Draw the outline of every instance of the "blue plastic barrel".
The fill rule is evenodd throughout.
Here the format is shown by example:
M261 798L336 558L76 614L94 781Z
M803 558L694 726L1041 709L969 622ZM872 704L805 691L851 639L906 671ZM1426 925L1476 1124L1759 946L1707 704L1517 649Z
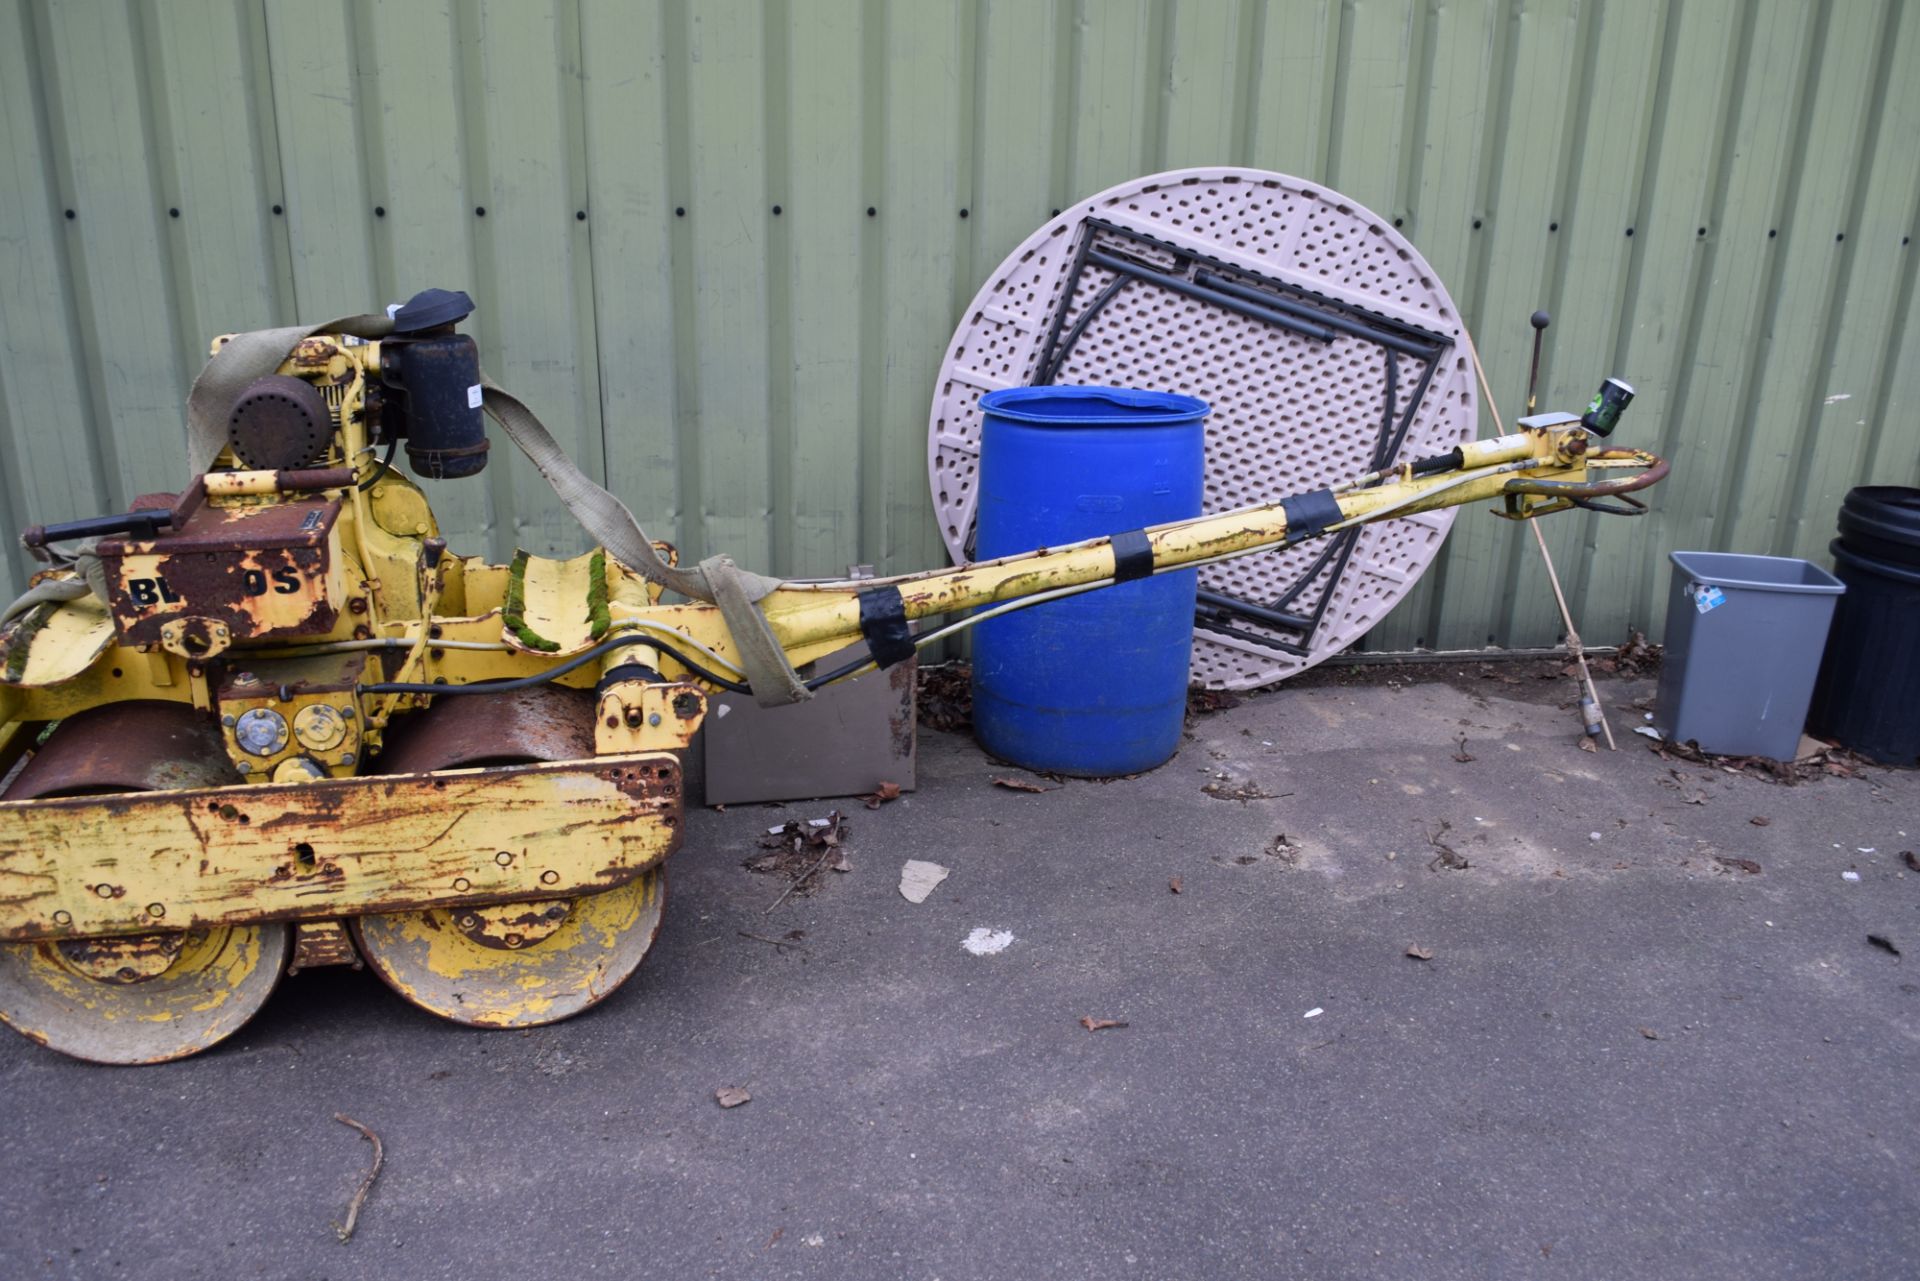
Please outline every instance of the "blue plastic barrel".
M1130 775L1170 759L1180 742L1188 683L1197 570L1161 574L1016 611L983 622L973 630L973 720L978 740L991 755L1031 769L1085 776ZM979 561L1196 516L1202 512L1205 402L1183 395L1104 387L1042 386L995 391L980 398L983 420L975 557Z

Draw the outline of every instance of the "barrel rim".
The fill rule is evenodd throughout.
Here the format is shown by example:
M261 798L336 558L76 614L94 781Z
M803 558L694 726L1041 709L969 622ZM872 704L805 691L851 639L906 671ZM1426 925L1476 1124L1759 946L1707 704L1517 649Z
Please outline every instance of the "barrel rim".
M1858 550L1845 546L1844 539L1836 538L1829 545L1829 552L1833 557L1838 567L1843 565L1908 585L1920 586L1920 568L1861 554Z
M1710 585L1752 591L1792 594L1839 596L1847 587L1827 570L1816 564L1798 557L1782 557L1743 553L1676 550L1668 553L1671 563L1696 581ZM1828 581L1787 583L1743 578L1733 573L1717 571L1713 562L1737 559L1750 561L1758 560L1797 564Z
M1109 386L1045 384L1001 389L982 395L979 404L983 413L1028 425L1055 428L1119 427L1198 424L1213 411L1207 402L1184 394ZM1141 412L1115 418L1091 419L1039 412L1037 408L1022 408L1023 404L1050 400L1091 402L1100 401Z

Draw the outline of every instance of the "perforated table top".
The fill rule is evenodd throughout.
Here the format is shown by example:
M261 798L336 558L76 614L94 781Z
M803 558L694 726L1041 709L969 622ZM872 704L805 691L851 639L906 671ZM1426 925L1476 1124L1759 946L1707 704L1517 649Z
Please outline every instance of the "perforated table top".
M1353 201L1302 179L1255 169L1180 170L1136 179L1082 201L1032 234L987 278L953 337L940 373L929 425L929 477L944 539L956 562L968 560L975 506L982 393L1036 383L1116 385L1189 394L1207 401L1205 504L1210 513L1268 501L1353 478L1377 465L1440 454L1476 434L1477 400L1463 330L1454 304L1426 261L1390 224ZM1202 569L1202 620L1195 633L1192 678L1210 688L1245 689L1280 681L1351 645L1400 601L1437 554L1455 513L1449 508Z

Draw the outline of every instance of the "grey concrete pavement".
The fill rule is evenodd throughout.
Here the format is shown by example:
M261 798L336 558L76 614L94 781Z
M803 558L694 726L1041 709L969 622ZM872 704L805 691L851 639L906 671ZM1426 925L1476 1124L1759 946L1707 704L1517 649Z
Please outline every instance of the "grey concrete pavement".
M416 1014L367 975L321 970L288 980L256 1021L213 1054L161 1068L103 1070L1 1038L0 1277L160 1277L1373 1278L1907 1278L1920 1269L1920 885L1898 854L1920 846L1920 776L1879 771L1787 787L1658 758L1630 735L1616 754L1576 751L1571 717L1525 686L1473 679L1287 689L1199 719L1175 762L1142 778L1017 794L964 737L922 734L922 790L875 812L853 809L848 872L766 914L783 884L741 868L767 824L829 805L697 813L672 870L666 929L641 973L588 1017L526 1034L468 1031ZM337 1111L380 1132L388 1158L350 1245L332 1233L368 1153ZM907 857L954 869L923 906L894 888ZM976 957L960 945L977 926L1013 933L1004 952ZM1468 869L1434 861L1440 823ZM754 1101L723 1112L712 1093L744 1085ZM1615 682L1605 693L1618 707L1651 687ZM802 930L795 949L746 939ZM1089 1033L1083 1015L1129 1026Z

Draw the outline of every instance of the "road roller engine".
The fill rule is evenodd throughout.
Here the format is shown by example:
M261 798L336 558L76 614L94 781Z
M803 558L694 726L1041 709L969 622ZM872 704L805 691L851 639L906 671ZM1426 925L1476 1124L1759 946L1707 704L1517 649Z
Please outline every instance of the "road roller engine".
M1631 391L1611 379L1586 415L1542 414L1506 434L1278 502L943 570L879 579L786 582L742 571L723 555L686 567L647 537L623 504L572 465L528 408L483 377L474 342L456 329L473 306L464 294L430 289L389 314L219 337L189 399L187 487L137 499L127 513L25 530L23 544L47 566L0 624L0 1018L46 1047L102 1063L153 1063L195 1054L235 1031L265 1002L283 972L364 962L409 1002L464 1025L519 1028L563 1019L606 997L636 969L661 925L666 861L682 831L681 759L715 689L750 693L766 706L791 703L993 615L1143 577L1272 549L1360 524L1494 498L1516 519L1573 507L1630 512L1667 466L1646 452L1602 447ZM488 464L487 414L533 462L599 547L569 560L518 554L506 565L450 554L421 487L395 466L399 446L422 480L470 478ZM864 639L861 660L802 676L809 664Z

